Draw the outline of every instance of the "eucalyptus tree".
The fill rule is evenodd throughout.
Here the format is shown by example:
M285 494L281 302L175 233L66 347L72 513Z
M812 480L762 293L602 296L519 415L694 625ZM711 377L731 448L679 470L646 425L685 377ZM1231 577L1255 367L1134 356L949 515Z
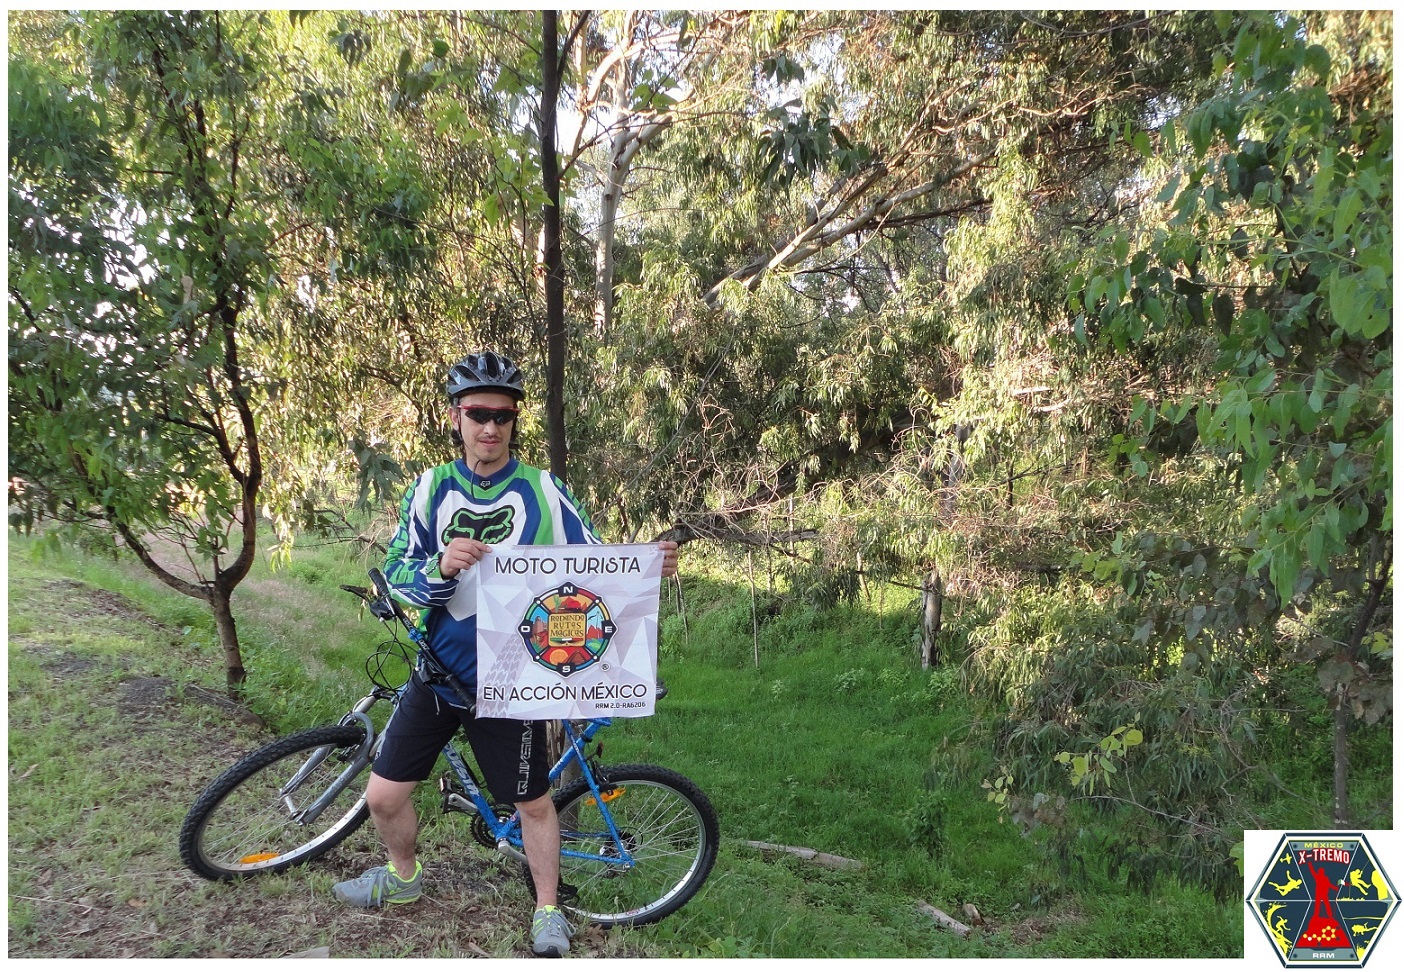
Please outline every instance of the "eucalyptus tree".
M534 401L547 401L544 429L534 413L525 417L526 449L536 449L545 439L551 468L563 474L565 431L562 417L567 323L582 318L567 281L587 273L580 248L550 243L546 231L556 213L566 240L577 232L568 205L570 182L548 185L557 152L543 160L543 102L556 108L558 98L544 96L545 68L565 72L584 14L564 20L549 32L554 54L547 54L542 14L525 11L427 12L343 15L349 29L365 38L369 90L382 92L392 130L414 143L433 195L424 219L441 242L434 259L407 288L328 297L326 313L359 322L379 318L380 330L357 356L356 369L369 389L389 391L383 412L370 417L375 442L367 453L394 454L396 462L381 462L382 469L426 462L443 451L445 426L435 386L443 365L478 343L492 343L528 366ZM558 250L561 264L548 271ZM411 428L395 428L397 417ZM560 88L564 74L550 85Z
M599 433L637 446L637 470L655 469L676 455L714 479L754 456L763 465L744 478L773 480L781 497L805 477L835 476L891 453L917 421L939 436L959 425L978 425L977 436L998 439L991 402L952 402L964 365L945 340L964 320L1024 319L1025 346L1038 346L1040 321L1020 303L1035 285L1043 308L1060 306L1057 276L1066 251L1045 244L1098 218L1122 177L1128 152L1109 137L1128 120L1141 120L1202 88L1207 67L1200 38L1210 24L1200 15L1056 13L1044 17L1008 12L849 12L755 13L689 81L707 108L669 126L650 147L650 169L632 183L634 217L619 221L619 334L600 350L603 371L641 374L626 435L604 420ZM701 482L660 481L656 490L617 501L660 510L675 508L678 488L691 490L683 506L716 505ZM1022 403L984 383L997 405L1056 441L1037 409L1058 398ZM827 399L839 374L872 378ZM978 355L1007 343L987 325ZM730 503L746 507L760 497L729 488Z
M574 54L575 89L564 92L576 117L575 137L565 159L565 169L576 171L576 197L595 226L595 307L592 321L597 337L607 335L613 314L615 239L633 170L642 152L674 126L687 123L710 110L723 92L751 74L748 61L727 56L746 16L736 12L704 13L625 10L603 12L580 19L584 29ZM721 77L711 68L725 59L730 73Z
M1220 19L1226 42L1219 60L1224 87L1140 146L1169 170L1153 187L1166 218L1111 232L1084 275L1073 280L1077 330L1088 342L1126 352L1159 348L1198 361L1201 383L1150 389L1139 399L1122 449L1143 475L1158 463L1157 431L1186 423L1200 448L1225 464L1225 487L1242 501L1242 520L1231 540L1204 554L1227 575L1212 600L1199 598L1175 619L1153 618L1158 631L1182 636L1186 658L1202 664L1237 647L1236 633L1276 618L1290 619L1295 663L1313 665L1334 712L1334 826L1350 826L1348 737L1355 720L1375 723L1392 713L1392 646L1386 609L1392 587L1392 162L1391 34L1388 15L1314 13L1300 20L1261 15Z
M354 477L358 502L382 509L397 496L414 469L440 461L450 448L441 386L445 366L473 347L490 343L530 365L545 361L545 309L537 269L542 204L538 143L529 122L535 107L541 31L535 14L515 12L387 11L312 14L300 22L299 45L320 75L334 80L304 114L318 134L310 149L314 159L344 159L347 166L383 181L381 209L405 234L401 256L414 258L412 273L348 235L306 241L318 258L307 262L274 319L293 352L280 372L279 401L289 409L287 424L299 423L298 468L286 484L298 497L317 484L319 501L299 504L299 523L315 525L320 510ZM536 449L543 438L540 423L530 414L524 426L526 449ZM534 401L544 398L543 368L531 367ZM339 427L324 421L329 409L341 416ZM319 185L334 195L339 183L329 180Z
M267 469L265 428L278 422L279 367L288 363L277 317L323 240L335 239L344 277L401 271L417 263L424 248L403 169L392 160L349 157L317 119L316 106L334 96L292 42L289 17L264 13L87 11L14 15L11 34L9 251L11 504L22 526L48 516L126 548L167 585L211 605L231 691L237 694L246 676L230 599L254 562Z
M1391 752L1392 646L1386 610L1392 593L1391 178L1390 24L1369 13L1316 13L1297 19L1275 14L1216 15L1209 92L1121 135L1141 160L1120 191L1121 204L1070 264L1051 346L1072 374L1108 376L1100 386L1120 399L1101 436L1115 463L1070 493L1081 504L1067 550L1073 569L1033 607L1012 610L974 635L969 684L1002 702L992 799L1027 827L1050 826L1046 846L1069 855L1085 819L1070 806L1096 806L1122 822L1097 851L1143 889L1166 872L1230 895L1242 885L1235 859L1244 827L1372 824L1389 818L1389 794L1348 787L1350 756Z

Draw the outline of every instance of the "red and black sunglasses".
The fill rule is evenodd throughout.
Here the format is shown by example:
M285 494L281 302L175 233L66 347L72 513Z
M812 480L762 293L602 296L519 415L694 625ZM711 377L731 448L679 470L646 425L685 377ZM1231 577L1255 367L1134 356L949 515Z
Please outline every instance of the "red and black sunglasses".
M456 405L451 407L457 409L465 417L479 425L485 425L491 422L500 427L508 425L517 418L519 410L514 407L507 407L493 408L476 405Z

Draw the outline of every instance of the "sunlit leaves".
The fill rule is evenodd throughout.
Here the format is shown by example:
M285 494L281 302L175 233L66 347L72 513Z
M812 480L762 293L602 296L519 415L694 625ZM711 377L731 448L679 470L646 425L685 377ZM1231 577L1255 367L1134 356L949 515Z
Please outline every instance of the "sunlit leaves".
M1304 566L1323 573L1360 538L1353 532L1317 525L1313 507L1323 511L1348 496L1373 514L1347 517L1357 530L1376 524L1389 503L1389 483L1357 460L1356 443L1374 439L1387 415L1385 392L1365 392L1381 369L1389 370L1387 345L1375 344L1389 333L1393 282L1381 256L1388 245L1388 167L1380 153L1389 124L1366 113L1343 119L1335 112L1323 85L1332 70L1328 53L1263 18L1255 18L1238 33L1224 70L1232 82L1230 90L1187 113L1182 123L1193 153L1162 187L1156 200L1171 204L1171 225L1183 225L1206 243L1194 251L1173 248L1167 235L1147 240L1146 249L1132 254L1118 238L1103 248L1108 267L1075 284L1084 312L1097 318L1099 339L1127 349L1165 325L1172 308L1186 325L1219 330L1217 366L1230 373L1197 408L1200 439L1208 448L1240 458L1243 485L1257 500L1257 525L1274 578L1290 597ZM1306 381L1296 373L1303 359L1320 362Z
M12 222L27 206L40 233L10 232L11 302L28 312L11 316L11 370L25 379L11 382L12 470L32 484L18 504L100 529L122 531L129 546L156 534L185 548L182 573L227 595L249 566L268 439L278 443L278 462L297 452L310 424L327 421L283 398L306 360L288 340L287 321L339 284L418 268L433 251L423 225L430 200L405 140L374 138L338 117L347 93L327 75L363 63L374 51L357 27L342 25L320 64L289 38L314 16L223 12L40 14L69 40L58 58L23 46L12 49L11 159Z

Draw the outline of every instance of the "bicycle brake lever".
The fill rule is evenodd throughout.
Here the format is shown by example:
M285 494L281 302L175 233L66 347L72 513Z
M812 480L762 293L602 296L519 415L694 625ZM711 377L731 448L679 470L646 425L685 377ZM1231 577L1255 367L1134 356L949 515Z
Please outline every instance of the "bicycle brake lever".
M354 594L363 599L368 599L368 590L363 587L348 585L339 585L341 590Z
M398 616L394 605L388 596L372 600L367 598L372 615L383 621L391 621L396 620Z

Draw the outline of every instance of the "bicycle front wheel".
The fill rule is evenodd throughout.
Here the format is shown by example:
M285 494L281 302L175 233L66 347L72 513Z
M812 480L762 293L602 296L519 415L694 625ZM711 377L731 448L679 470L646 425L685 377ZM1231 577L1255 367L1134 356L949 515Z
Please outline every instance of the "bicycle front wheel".
M331 789L356 756L366 733L360 725L336 725L307 729L275 741L243 758L209 785L189 811L180 833L180 852L185 865L210 880L281 871L324 854L360 827L368 816L362 775L358 774L340 787L314 821L304 822L308 808Z
M708 799L694 783L675 771L652 765L636 764L602 768L598 781L605 805L604 812L583 779L578 779L556 794L554 799L562 828L561 905L575 920L604 926L648 924L673 913L699 890L715 863L719 838L717 817ZM635 863L627 866L620 861L620 843ZM606 811L620 838L616 841L605 820Z

